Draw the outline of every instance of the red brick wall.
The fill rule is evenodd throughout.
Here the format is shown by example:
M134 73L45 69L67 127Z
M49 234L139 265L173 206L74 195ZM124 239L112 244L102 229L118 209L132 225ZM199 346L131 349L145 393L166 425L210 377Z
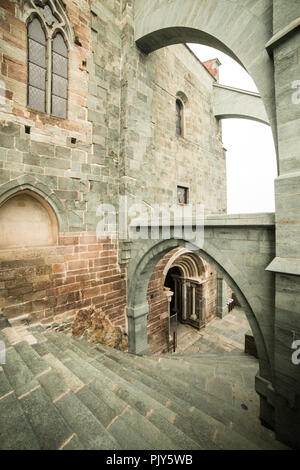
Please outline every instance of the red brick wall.
M72 319L79 309L94 306L107 314L113 325L125 328L126 322L126 274L124 269L120 269L118 262L117 242L109 239L98 239L93 233L60 233L59 246L8 251L1 251L0 274L0 308L3 314L10 319L26 314L31 323L39 322L43 324L54 322L60 323L68 318Z

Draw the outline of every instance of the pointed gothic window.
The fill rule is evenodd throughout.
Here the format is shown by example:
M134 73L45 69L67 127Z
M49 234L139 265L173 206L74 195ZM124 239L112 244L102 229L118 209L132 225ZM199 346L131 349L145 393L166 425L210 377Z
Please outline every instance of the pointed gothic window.
M46 38L45 33L38 18L34 18L28 25L28 105L32 108L38 111L45 112L46 110L46 81L47 77L46 58Z
M29 23L27 28L28 42L28 106L37 111L44 112L63 119L67 119L68 79L68 47L62 29L57 27L62 23L55 7L55 0L51 0L42 7L40 6L36 7L36 13Z
M52 114L57 117L66 118L67 110L68 81L68 50L62 34L58 33L53 39L52 52Z

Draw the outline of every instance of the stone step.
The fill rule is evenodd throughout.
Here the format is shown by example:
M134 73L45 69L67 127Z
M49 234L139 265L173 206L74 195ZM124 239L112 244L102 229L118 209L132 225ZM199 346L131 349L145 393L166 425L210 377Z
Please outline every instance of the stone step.
M234 367L230 364L204 365L198 366L191 364L187 361L165 362L161 361L156 364L157 369L159 369L165 374L172 377L176 376L190 384L192 388L199 390L206 391L233 404L241 406L247 402L247 406L251 411L259 413L258 409L259 405L259 398L254 389L255 376L257 372L257 366L250 368ZM251 381L251 388L248 386Z
M186 434L199 443L200 446L208 450L219 449L230 449L234 450L241 449L257 448L256 444L249 441L233 431L229 432L226 426L194 407L188 407L186 402L175 396L171 389L156 380L151 379L147 376L136 370L134 372L132 367L128 368L124 367L118 370L118 374L127 381L133 381L135 387L150 395L154 395L156 400L173 411L175 418L175 422L182 430ZM231 435L229 440L229 434Z
M102 406L106 407L111 413L106 413L107 422L105 423L110 432L119 437L119 442L124 440L122 449L134 449L138 450L141 449L148 450L153 449L153 445L158 445L157 438L157 434L160 434L160 443L164 442L163 448L167 445L170 450L175 444L169 441L158 429L148 423L144 416L139 413L134 409L125 401L116 396L113 397L113 404L111 390L114 384L110 383L100 375L96 374L90 363L87 369L86 362L82 358L72 351L68 351L73 358L73 361L68 362L68 366L83 380L88 371L89 377L93 376L94 380L88 386L95 398L91 405L98 401L102 412ZM104 383L109 386L105 390L109 393L104 393L103 388ZM152 439L155 435L155 440Z
M83 387L76 391L76 395L102 424L105 428L109 428L109 432L121 446L122 450L147 450L152 448L146 440L142 438L139 429L133 430L122 416L118 416L116 420L116 412L108 405L104 402L100 400L98 396L92 391L92 387L90 387L91 379L91 375L87 367L86 363L80 364L80 360L77 356L75 361L72 357L72 351L63 352L48 340L43 343L43 356L47 356L51 351L53 355L60 352L60 356L67 356L64 364L80 381ZM102 388L102 381L100 385Z
M60 412L62 416L79 439L84 444L80 446L89 449L99 449L114 450L120 448L119 444L111 435L100 422L77 396L78 391L84 388L85 384L75 375L58 359L53 354L49 353L42 357L32 348L26 343L21 343L15 346L25 362L33 373L37 373L36 377L39 383L51 398L56 407Z
M104 422L108 415L108 410L111 418L108 423L106 419L106 428L119 444L122 450L151 450L152 446L148 443L138 431L133 429L126 420L126 416L123 417L122 413L127 414L126 413L128 406L119 414L116 414L116 412L106 404L103 403L88 385L77 393L78 397L100 422ZM104 408L106 409L104 413Z
M171 370L166 367L161 366L158 362L152 362L151 364L140 361L139 363L145 365L146 371L148 366L150 370L155 370L157 374L159 370L163 376L170 376L172 380L176 375L176 378L181 380L182 383L189 384L190 386L194 386L205 391L205 386L207 383L208 379L219 378L215 376L215 367L205 367L204 372L200 369L198 376L191 374L187 371L178 370L177 364L171 364L172 368ZM120 358L121 363L127 360L126 359L131 357L130 355L116 356L114 357L112 352L106 354L106 356L111 357L117 360ZM226 385L230 385L230 397L232 397L231 383L227 383L225 379L228 379L228 375L220 374L220 380ZM239 388L242 389L243 385ZM134 361L133 364L134 367Z
M262 438L262 436L257 436L257 432L256 430L254 434L252 437L252 442L253 440L252 446L256 446L258 444L263 448L273 448L273 446L268 443L268 438L267 440ZM80 342L80 346L81 348L93 351L93 354L95 354L95 349L99 348L100 348L99 344L96 348L92 345L91 346L87 343ZM136 359L136 356L132 356L127 354L126 355L122 354L121 355L117 352L116 351L115 356L120 358L129 357L135 357ZM255 424L259 426L261 429L261 425L257 419ZM96 353L96 357L100 358L99 357L99 354ZM130 368L126 373L130 374ZM135 382L134 386L137 386L137 382ZM105 351L107 349L101 346ZM103 359L101 359L101 363L103 363ZM110 353L106 353L111 355L111 351L110 350ZM273 436L272 437L272 442L270 443L273 443ZM241 411L242 414L245 411ZM112 367L108 365L107 367ZM240 431L238 429L239 433L240 435ZM249 444L248 442L248 446L249 448ZM117 372L117 370L114 371ZM238 440L235 441L238 442ZM246 438L245 436L244 439Z
M148 419L158 428L171 438L175 445L177 444L177 449L186 450L199 449L199 445L188 437L179 429L173 424L174 413L173 413L154 399L140 391L135 389L134 387L101 363L102 362L97 360L89 363L91 366L107 378L113 388L113 392L120 398L134 408L144 416L148 416ZM61 346L70 347L81 356L85 353L79 349L76 350L76 346L59 335L57 335L61 340ZM98 357L100 356L100 353L90 350ZM50 339L51 335L47 335Z
M165 449L170 450L176 448L176 443L173 442L141 414L136 410L128 405L128 403L111 392L115 385L115 381L108 379L91 365L91 357L82 358L83 352L73 346L73 348L76 352L69 350L67 352L69 356L74 357L74 361L67 361L67 366L72 369L75 374L75 367L76 372L80 379L84 381L90 380L90 376L94 379L88 386L103 404L109 406L114 410L111 419L107 418L107 426L117 416L121 416L126 422L131 427L144 438L144 441L151 442L151 448L161 450ZM64 347L64 337L60 339L63 341L62 347ZM52 338L57 344L57 338ZM69 342L65 346L69 346Z
M203 353L196 355L188 355L176 356L178 355L170 356L142 356L145 360L154 362L159 361L169 362L167 361L175 362L185 361L187 357L190 363L201 364L223 363L228 363L236 365L241 364L245 366L249 365L258 364L258 360L251 356L245 354L237 355L233 355L226 353L223 355L207 355Z
M40 343L32 346L47 364L52 365L60 360L58 382L62 382L62 374L70 385L75 387L75 392L71 392L113 436L122 449L132 450L132 441L137 440L136 435L140 436L135 448L143 449L183 449L182 442L187 442L190 447L184 445L185 449L277 449L286 447L276 442L272 433L261 426L258 419L253 418L253 413L242 409L240 405L244 398L248 398L247 389L248 382L255 373L256 361L240 353L223 355L209 354L206 361L202 355L197 354L190 358L184 355L175 359L173 355L153 358L133 356L101 345L96 345L58 333L30 327L30 333ZM231 385L237 383L238 398L233 403L228 403L229 396L224 396L224 384ZM237 381L242 371L243 376L242 380ZM37 362L32 362L36 367L40 367ZM65 446L73 445L71 440ZM41 377L47 377L48 372Z
M257 418L253 420L253 416L245 416L245 411L240 408L236 402L235 407L231 409L235 416L239 419L235 418L235 422L228 418L224 424L231 426L231 428L236 430L238 434L243 434L255 443L259 445L263 448L282 448L281 444L277 443L274 438L274 434L270 431L262 426ZM115 358L127 358L127 360L131 357L131 363L129 366L129 371L133 369L135 364L141 367L142 361L136 360L137 356L126 355L120 356L116 353ZM224 408L228 408L227 404L222 400L218 400L217 405L218 405L217 409L222 409L222 403ZM211 406L213 402L212 398L214 397L208 394L204 394L208 397L209 402L208 406ZM245 429L245 425L250 421L252 425L247 429L255 430L250 434L249 430L246 433L247 425ZM162 383L160 380L159 382L158 389L162 387ZM149 373L147 366L144 370L148 375ZM155 376L152 375L151 380L155 380ZM174 388L174 393L178 392L177 388ZM224 422L224 416L222 416L221 422ZM167 383L170 384L170 382L167 378ZM257 417L258 415L258 407L257 409ZM216 418L220 417L218 414ZM159 374L158 379L159 380L160 376ZM203 405L206 405L205 401ZM243 423L240 423L241 419ZM186 393L185 396L185 401L186 399ZM112 352L106 354L111 354ZM239 406L241 404L240 400Z
M21 405L14 392L6 376L2 367L0 367L0 450L40 450L40 446L36 436L33 431L25 415Z
M187 359L185 360L176 361L168 360L159 360L154 363L162 370L178 373L187 374L191 381L202 375L207 376L207 375L223 377L223 378L235 376L238 381L239 378L242 387L243 381L241 372L255 376L258 369L258 363L248 364L232 364L229 362L223 362L207 364L208 363L196 363L192 362Z
M2 333L8 340L11 345L14 345L20 343L18 342L26 341L30 344L35 344L36 340L25 325L20 325L22 326L4 328L2 329Z
M138 371L134 366L136 363L140 364L140 361L136 361L135 356L128 355L124 355L129 363L127 368L123 370L124 377L132 377L136 374L143 374L140 377L140 381L148 384L150 390L155 390L156 399L158 399L157 395L160 391L164 391L165 396L168 395L170 399L169 406L173 409L171 404L174 402L174 393L177 393L168 387L156 378L153 377L149 378L147 368L146 371L141 372L141 367ZM246 437L255 444L265 449L284 448L281 444L276 441L272 432L261 425L258 419L254 420L251 418L254 431L250 433L247 431ZM235 423L228 422L232 433L235 428L238 435L242 434L240 426L237 428ZM178 405L182 408L185 403L186 407L186 401L183 401ZM239 443L237 438L235 437L230 441ZM120 357L117 353L115 359L117 361ZM198 408L192 407L194 414L196 409ZM241 415L245 413L245 412L241 410ZM111 356L111 352L106 354L109 354L107 355ZM136 387L139 382L135 382ZM257 407L257 417L259 410ZM131 357L131 363L129 362ZM237 405L235 411L237 411ZM226 448L230 449L230 446ZM174 411L179 411L175 409ZM205 448L207 448L206 444ZM228 434L228 427L227 432Z
M69 440L73 433L71 429L61 415L57 409L21 357L13 347L7 350L7 361L3 368L6 376L17 397L19 403L34 433L39 444L40 449L45 450L56 450L61 448Z

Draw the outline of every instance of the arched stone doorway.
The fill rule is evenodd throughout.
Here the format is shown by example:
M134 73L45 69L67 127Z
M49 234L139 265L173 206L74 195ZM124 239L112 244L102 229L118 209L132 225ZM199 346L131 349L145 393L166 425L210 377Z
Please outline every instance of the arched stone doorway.
M150 248L145 246L143 251L138 251L138 258L135 258L129 267L128 290L128 304L127 313L128 319L129 351L138 354L149 352L148 338L158 328L158 322L165 321L165 331L167 331L167 324L168 312L159 305L158 291L160 287L160 277L158 271L163 272L164 268L161 262L164 256L168 255L170 259L178 249L188 249L189 244L183 240L170 239L156 243ZM253 292L251 287L244 277L243 272L238 270L231 260L207 240L203 249L195 251L194 254L203 259L215 269L219 277L226 281L227 285L233 290L240 305L246 314L257 346L259 361L260 375L269 381L272 375L271 365L264 336L262 332L261 326L256 317L257 312L252 308L253 300ZM151 314L154 320L150 326L147 320ZM150 283L151 277L154 283L150 286ZM151 310L150 300L153 301Z
M148 338L148 345L153 353L163 353L174 349L174 345L182 351L200 338L200 330L205 337L203 329L214 320L223 319L229 312L229 302L232 302L233 293L224 280L210 264L198 255L183 248L178 248L165 255L155 268L149 282L147 296L149 307L149 313L147 322ZM248 330L251 328L246 321Z
M166 266L167 272L164 282L165 289L169 289L173 293L170 305L170 315L177 315L178 322L189 324L199 329L205 325L206 305L206 299L204 293L204 288L206 281L206 271L203 261L198 257L191 253L185 252L183 253L179 252L178 256L170 267Z

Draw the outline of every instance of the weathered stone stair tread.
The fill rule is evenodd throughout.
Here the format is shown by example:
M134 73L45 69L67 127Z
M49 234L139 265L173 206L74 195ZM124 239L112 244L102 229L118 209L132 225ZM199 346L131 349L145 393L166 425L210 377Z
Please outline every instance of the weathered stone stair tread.
M187 407L187 403L174 395L171 390L160 382L154 381L152 377L149 382L146 376L137 371L133 372L131 369L124 368L118 372L125 380L135 380L134 385L150 395L154 395L156 400L173 411L175 418L175 423L188 435L193 439L197 441L202 448L210 450L223 448L232 449L245 448L245 439L238 434L232 431L231 439L231 443L228 438L228 430L225 425L211 417L194 407ZM255 443L252 448L256 448Z
M195 355L175 356L177 355L164 357L160 356L153 357L149 356L143 356L144 360L151 362L155 362L160 360L166 362L170 361L173 362L183 362L188 358L189 363L200 364L205 364L209 365L213 363L229 363L234 365L238 365L241 360L244 366L251 366L258 362L257 360L251 356L245 354L241 355L227 355L227 352L224 356L214 355L207 355L203 353L201 354Z
M274 441L274 437L273 433L269 430L261 426L259 420L255 418L251 417L249 421L253 421L253 425L255 425L255 430L251 437L253 441L261 445L265 442L265 445L271 445L271 448L274 448L274 443L281 448L283 447L278 441ZM127 355L122 357L122 361L123 360L127 359L127 361L131 360L131 363L126 371L126 375L130 376L131 371L133 370L138 373L141 373L142 367L138 360L137 362L133 356ZM145 369L147 370L147 374L144 373L145 371L142 372L144 381L148 379L148 384L150 383L153 387L156 383L156 390L162 390L166 387L159 378L152 375L149 380L149 370ZM181 402L186 405L188 399L184 394L184 401ZM240 411L241 416L246 413L239 409L234 411L236 415L236 411ZM139 369L134 369L135 364L139 363ZM115 360L121 359L119 355L116 355ZM236 428L236 424L232 423L232 429ZM177 390L174 392L172 389L172 396L174 400L174 394ZM240 432L240 425L237 430L237 432ZM247 422L249 419L249 417L245 417ZM249 430L247 434L250 440ZM106 354L111 356L111 352ZM208 400L211 401L211 396ZM258 415L258 409L257 412Z
M177 449L185 450L198 449L199 447L196 443L182 433L183 432L172 423L173 413L151 397L140 391L134 389L132 385L128 383L119 376L104 366L98 361L93 361L90 365L102 374L106 376L112 387L117 386L112 392L115 393L122 399L146 417L149 413L149 420L157 427L172 439L174 447L177 441L180 445L177 444ZM65 338L61 337L62 347L65 342L66 347L70 347L77 348L73 345L68 341L66 343ZM100 354L95 353L99 358ZM50 339L51 335L46 335Z
M8 381L2 368L1 367L0 374L0 450L39 450L40 448L38 441L25 415L21 405Z
M105 406L107 413L107 419L105 424L114 435L118 435L117 439L120 441L129 438L130 434L134 437L131 444L134 443L135 449L149 449L153 448L153 435L157 442L157 434L160 434L160 443L164 442L163 449L167 445L171 450L175 444L168 439L156 428L146 421L144 417L124 401L110 392L109 394L103 392L103 383L108 386L104 388L110 390L113 382L109 382L99 374L93 369L91 364L88 364L88 372L87 369L86 362L79 357L74 351L69 351L70 354L75 360L68 362L68 366L84 381L85 375L89 372L94 376L94 380L88 384L88 388L92 391L93 396L97 399L101 398L101 407ZM113 396L113 410L107 403L112 401ZM125 442L123 444L124 448L130 444ZM126 433L121 435L121 430L125 432ZM95 399L92 404L94 407Z
M156 367L166 374L172 376L175 374L182 380L186 380L193 387L197 390L202 390L217 396L220 398L225 398L224 394L227 390L228 400L232 399L236 405L242 406L246 399L248 408L253 408L252 403L259 403L257 394L254 391L254 375L257 370L257 365L255 364L250 369L240 364L239 368L232 367L232 365L222 363L211 366L201 364L195 365L185 361L165 362L156 363ZM253 390L251 400L249 396L249 387L246 386L246 381L247 373L250 373L253 381Z
M67 367L73 375L79 379L78 387L80 388L76 393L77 396L93 414L103 425L105 427L109 427L109 431L124 450L137 450L142 449L146 450L152 448L148 442L141 437L140 429L135 431L128 425L125 419L120 415L116 421L116 413L104 402L99 400L99 396L95 395L91 389L90 385L91 379L91 373L88 372L88 368L86 363L83 363L80 367L80 359L77 355L75 362L72 358L72 351L65 352L60 349L54 344L48 341L43 344L43 354L47 360L50 351L56 353L60 352L60 356L68 357L63 367ZM125 404L122 411L123 411L126 406ZM74 385L76 389L76 381ZM102 383L100 385L102 389Z
M59 409L63 417L87 448L92 449L118 449L119 445L107 431L105 428L76 395L77 391L84 387L85 384L76 376L58 359L50 353L41 358L34 350L28 346L21 344L16 346L23 351L24 359L28 361L28 365L36 369L38 363L38 369L35 371L48 372L38 377L39 382L51 398L55 402L55 406ZM84 419L80 419L83 415ZM87 436L94 436L89 438Z
M270 444L274 445L274 438L273 434L268 430L260 425L258 419L254 419L255 423L255 431L252 436L252 440L257 443L261 445L265 442L265 445ZM119 354L115 354L115 359L118 360L122 359L123 363L127 359L133 361L130 368L126 370L126 375L130 376L130 373L135 363L137 363L133 356L127 355L120 356ZM156 380L157 383L157 389L161 390L163 386L162 382ZM112 351L106 353L109 357L112 355ZM154 375L151 378L152 384L155 380ZM241 410L241 417L245 412ZM240 426L237 430L237 432L240 432ZM250 420L251 422L253 419L251 415ZM232 424L233 428L237 424ZM247 416L246 421L250 419ZM187 399L185 396L185 404ZM280 447L281 445L279 442L278 444ZM100 349L99 345L97 349ZM148 377L145 374L144 377ZM236 415L236 409L235 412ZM139 371L140 373L140 368ZM174 398L174 393L173 396Z
M135 410L131 408L128 409L128 404L110 392L111 384L107 384L107 388L103 387L106 378L101 375L99 380L95 379L95 375L98 371L90 367L88 361L84 361L72 351L68 350L67 355L68 357L75 354L76 358L76 361L70 361L66 362L66 365L78 374L80 373L81 380L86 381L93 377L94 379L88 386L91 390L95 392L98 398L101 398L101 402L107 410L107 401L112 405L115 411L112 414L111 418L112 419L103 424L107 425L118 415L122 414L127 407L126 414L122 417L130 426L134 428L136 433L140 433L144 436L145 442L150 439L157 449L174 449L175 444L171 441L160 431ZM55 341L56 346L48 342L43 344L44 348L50 347L59 350L57 344L70 346L69 338L65 344L66 339L65 335L60 338L55 334L50 333L46 335L49 339ZM109 390L108 396L104 396L105 390ZM78 370L78 365L82 362L82 367ZM147 449L147 443L144 448Z
M72 434L71 430L47 394L41 387L39 383L15 349L11 349L7 351L7 362L3 369L11 385L17 396L18 400L22 407L24 413L39 443L40 449L58 449L69 439Z
M100 359L99 355L96 351L97 349L101 350L102 349L105 353L106 348L100 346L94 347L94 345L90 345L84 342L81 342L80 345L81 350L86 350L87 352L91 352L93 356ZM258 441L260 445L264 444L265 446L269 445L266 443L269 441L268 436L264 435L262 438L261 433L257 433L256 430L252 437L252 440L257 443ZM112 349L111 351L106 351L107 356L114 354L116 358L124 361L125 359L129 357L133 358L134 356L127 355L121 354L117 352L114 353ZM248 421L249 417L245 417L242 421ZM257 419L255 424L261 427ZM130 376L130 369L126 371ZM274 443L274 439L272 436L271 442ZM241 416L245 412L241 410ZM112 364L107 367L113 368ZM115 372L118 373L118 369L115 369ZM236 431L240 433L240 428ZM103 358L101 358L101 362L103 363ZM229 406L227 404L223 406ZM242 427L244 428L244 422ZM75 341L72 339L73 343ZM135 387L137 384L135 382ZM77 340L78 347L79 345ZM252 417L249 419L252 420ZM235 441L238 442L238 439ZM236 409L235 412L236 415ZM230 424L230 419L229 422Z
M136 450L144 449L163 450L218 449L285 449L286 447L276 441L272 433L261 426L255 414L258 409L258 401L255 394L246 387L254 380L256 360L241 353L222 356L218 354L194 354L190 356L168 355L152 357L141 357L130 355L102 345L97 345L37 326L29 329L20 338L34 337L38 343L30 345L23 341L12 345L4 338L7 347L7 363L0 372L0 407L4 412L1 418L8 432L3 439L0 430L0 448L31 448L75 450L79 449ZM5 412L14 406L13 421L5 423ZM247 412L240 407L244 400L250 406ZM19 432L14 443L13 436L16 426ZM14 333L10 331L8 336L14 341Z

